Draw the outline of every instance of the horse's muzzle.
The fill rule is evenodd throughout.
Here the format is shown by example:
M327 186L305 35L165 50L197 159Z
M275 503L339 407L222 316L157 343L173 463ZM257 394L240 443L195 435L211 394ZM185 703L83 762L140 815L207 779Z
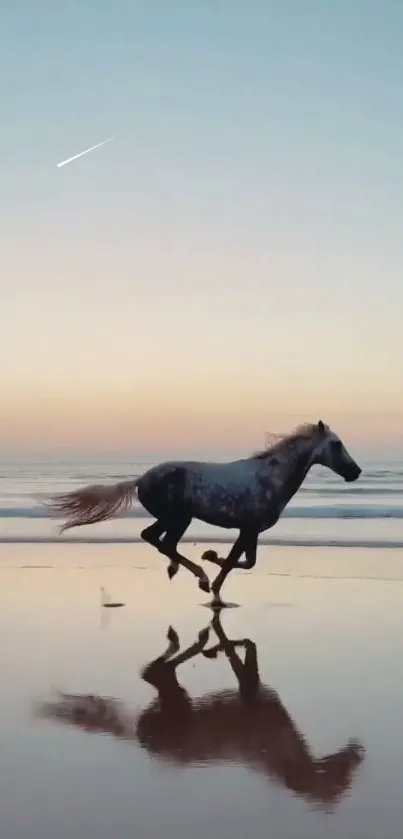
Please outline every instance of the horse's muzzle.
M354 464L354 465L349 468L349 469L345 471L344 476L345 482L353 482L357 480L361 474L362 470L361 469L358 465Z

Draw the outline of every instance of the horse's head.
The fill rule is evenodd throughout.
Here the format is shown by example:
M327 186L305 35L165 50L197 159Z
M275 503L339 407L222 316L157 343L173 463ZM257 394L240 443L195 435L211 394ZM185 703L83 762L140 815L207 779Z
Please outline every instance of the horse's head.
M357 741L351 740L346 746L335 753L314 761L314 772L310 789L308 795L311 799L324 806L331 809L340 802L347 792L351 790L355 774L365 757L365 750L362 744Z
M342 477L347 482L352 482L358 479L361 473L361 469L348 452L339 437L326 425L320 420L317 426L318 436L318 440L314 452L314 463L321 464Z

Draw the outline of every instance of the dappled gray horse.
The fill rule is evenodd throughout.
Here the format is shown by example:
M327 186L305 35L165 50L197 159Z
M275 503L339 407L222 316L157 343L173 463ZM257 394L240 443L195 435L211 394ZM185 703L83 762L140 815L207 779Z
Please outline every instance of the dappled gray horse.
M210 591L210 583L202 567L180 554L177 549L178 543L194 518L218 527L239 529L239 535L226 558L220 558L214 550L206 551L201 557L221 567L212 584L213 604L221 605L221 588L229 572L235 568L251 569L255 565L258 539L260 533L272 527L278 520L287 504L300 487L311 467L316 464L321 464L350 482L358 479L361 469L348 453L340 439L321 420L319 423L303 425L250 457L228 463L217 463L176 461L163 463L153 467L137 478L112 485L89 486L66 494L52 496L48 502L52 514L68 518L61 530L96 523L123 513L131 506L136 497L156 521L142 531L141 537L170 559L168 573L171 579L181 565L189 569L199 580L200 589Z
M162 761L181 766L228 763L241 765L274 781L305 799L330 809L336 805L351 787L354 775L366 755L361 744L351 741L334 753L318 758L313 757L304 738L298 730L276 692L260 682L256 646L250 639L228 640L217 612L211 625L218 642L208 649L209 629L202 630L194 643L181 653L177 634L171 628L168 633L169 646L164 653L144 668L142 678L157 689L158 698L138 715L131 713L119 701L92 695L61 694L55 701L43 704L39 710L39 716L71 724L88 732L107 733L116 738L138 743L151 755ZM178 666L201 654L208 658L215 658L220 651L224 653L237 680L238 689L216 691L193 700L178 682L176 671ZM245 648L245 657L243 662L236 648Z

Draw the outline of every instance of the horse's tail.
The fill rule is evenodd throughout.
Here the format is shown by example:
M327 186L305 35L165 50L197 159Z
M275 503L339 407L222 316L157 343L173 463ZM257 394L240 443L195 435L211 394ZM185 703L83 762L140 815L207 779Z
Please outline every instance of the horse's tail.
M114 517L118 514L126 512L131 506L137 494L138 479L133 479L110 485L91 485L68 493L51 496L45 502L53 517L66 517L67 521L61 527L60 533L73 527L96 523Z

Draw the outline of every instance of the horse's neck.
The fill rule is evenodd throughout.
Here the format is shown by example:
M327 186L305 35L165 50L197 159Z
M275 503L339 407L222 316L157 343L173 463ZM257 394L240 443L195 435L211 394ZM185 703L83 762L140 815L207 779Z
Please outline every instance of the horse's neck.
M306 441L301 446L299 450L295 449L289 461L285 461L283 479L281 488L282 498L284 506L288 503L298 490L303 482L313 462L313 453L314 447L311 441Z

